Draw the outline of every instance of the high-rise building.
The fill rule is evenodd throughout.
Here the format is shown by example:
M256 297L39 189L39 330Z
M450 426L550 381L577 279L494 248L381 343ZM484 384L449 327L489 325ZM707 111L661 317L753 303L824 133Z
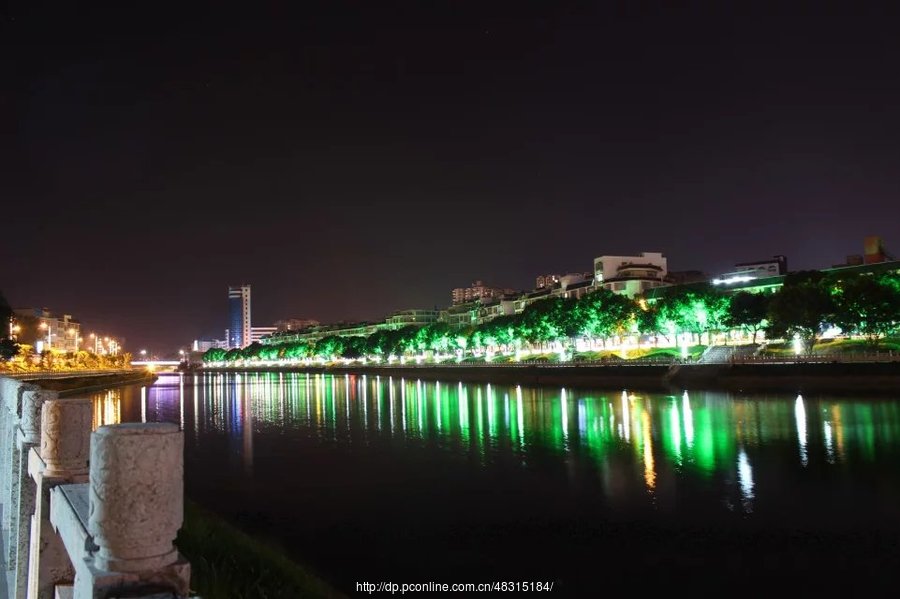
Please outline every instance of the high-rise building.
M454 305L493 298L499 298L506 294L511 294L516 292L512 289L507 289L488 286L482 280L477 280L469 288L454 288L451 293L453 306Z
M242 348L251 343L251 285L242 285L240 286L230 286L228 290L229 312L229 324L228 345L232 348Z

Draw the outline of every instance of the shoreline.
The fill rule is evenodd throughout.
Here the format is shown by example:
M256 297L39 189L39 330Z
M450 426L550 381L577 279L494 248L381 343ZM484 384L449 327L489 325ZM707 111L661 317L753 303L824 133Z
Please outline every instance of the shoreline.
M894 362L852 363L826 363L623 365L589 366L447 366L269 366L230 368L203 367L193 372L227 373L254 372L289 372L344 375L348 374L481 383L492 383L534 386L562 386L576 388L619 388L662 392L707 391L807 393L811 392L900 394L900 360Z

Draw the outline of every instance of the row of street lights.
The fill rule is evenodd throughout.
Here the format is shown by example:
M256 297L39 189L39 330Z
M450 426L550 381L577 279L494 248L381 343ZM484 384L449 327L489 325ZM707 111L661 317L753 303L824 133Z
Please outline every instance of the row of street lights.
M93 347L94 354L103 354L118 355L122 347L116 339L108 336L98 335L91 332L89 336ZM46 347L49 351L53 346L53 337L57 337L57 342L59 345L59 335L52 332L52 328L46 320L41 320L37 326L42 332L46 334ZM82 346L84 338L79 335L79 329L70 326L66 331L66 336L72 339L74 344L74 351L77 352ZM14 341L18 340L19 333L23 330L21 325L13 318L9 318L9 338Z

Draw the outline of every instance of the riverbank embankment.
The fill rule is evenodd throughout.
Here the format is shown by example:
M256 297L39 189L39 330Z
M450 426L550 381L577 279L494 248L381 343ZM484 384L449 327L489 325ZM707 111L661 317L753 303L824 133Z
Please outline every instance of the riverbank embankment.
M84 393L90 393L121 386L145 384L150 385L157 379L157 375L145 369L125 369L123 370L97 371L54 371L27 373L19 374L12 376L0 373L0 376L6 376L10 378L39 385L44 389L58 392L60 397L67 397Z
M900 393L900 360L893 362L811 363L701 364L555 365L441 366L413 365L375 366L267 366L232 368L202 368L206 372L295 372L343 375L350 374L430 380L539 386L562 386L576 388L597 388L628 389L663 392L718 390L747 392L834 393Z

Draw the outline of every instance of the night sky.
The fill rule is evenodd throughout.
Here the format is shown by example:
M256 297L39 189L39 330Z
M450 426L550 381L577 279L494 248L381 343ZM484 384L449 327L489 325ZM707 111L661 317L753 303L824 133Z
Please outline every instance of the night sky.
M41 306L82 319L87 329L126 336L128 349L172 350L200 336L221 338L226 324L228 284L253 284L253 325L270 325L277 318L376 319L395 309L449 305L450 289L480 279L505 287L531 288L538 273L590 270L595 255L663 251L672 270L699 269L717 275L735 263L786 253L793 269L826 267L862 250L863 236L878 233L900 255L900 20L881 13L810 15L653 10L650 3L597 3L604 8L572 8L556 2L501 4L429 1L414 3L275 3L267 9L248 2L233 10L147 4L146 9L18 4L0 20L3 76L0 85L1 290L14 307Z

